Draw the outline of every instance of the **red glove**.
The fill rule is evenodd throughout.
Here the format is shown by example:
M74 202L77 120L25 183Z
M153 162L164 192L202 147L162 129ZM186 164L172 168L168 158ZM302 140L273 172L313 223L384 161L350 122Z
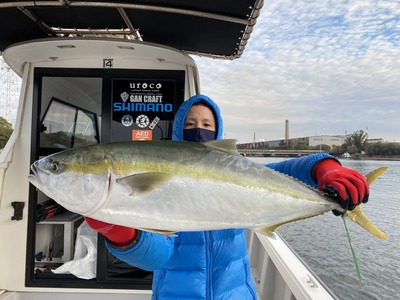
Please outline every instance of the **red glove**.
M86 222L90 227L104 236L114 244L118 246L122 246L126 245L133 240L136 235L136 230L132 228L111 224L90 218L91 217L85 217Z
M318 186L319 190L326 192L329 194L337 194L336 199L344 210L353 210L355 206L368 201L369 193L369 187L365 177L357 171L342 167L335 159L325 159L317 164L314 169L314 173Z

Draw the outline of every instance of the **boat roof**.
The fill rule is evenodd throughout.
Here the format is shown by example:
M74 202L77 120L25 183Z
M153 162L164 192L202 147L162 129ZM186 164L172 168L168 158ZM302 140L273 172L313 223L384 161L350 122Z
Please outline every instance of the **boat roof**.
M0 51L4 51L10 45L31 40L52 37L108 37L132 40L137 40L160 44L172 47L188 53L226 59L232 59L239 58L243 52L258 17L264 0L194 0L163 0L153 1L147 0L133 1L129 0L109 1L84 1L62 0L44 1L46 0L26 1L0 1Z

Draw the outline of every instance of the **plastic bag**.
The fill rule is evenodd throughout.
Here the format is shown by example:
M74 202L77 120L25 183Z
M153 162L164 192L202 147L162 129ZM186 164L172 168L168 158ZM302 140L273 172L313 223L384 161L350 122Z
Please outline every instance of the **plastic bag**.
M84 221L77 230L77 236L75 246L74 259L70 261L65 263L61 266L54 270L53 269L53 273L60 274L72 274L79 278L84 279L91 279L96 277L97 253L97 232L88 226L86 222Z

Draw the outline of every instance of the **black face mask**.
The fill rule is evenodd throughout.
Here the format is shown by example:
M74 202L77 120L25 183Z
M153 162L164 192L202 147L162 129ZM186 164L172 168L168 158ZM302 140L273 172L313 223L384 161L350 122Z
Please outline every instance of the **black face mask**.
M183 132L183 138L185 141L196 142L202 142L211 141L216 139L216 133L215 131L199 128L194 128L190 129L184 129Z

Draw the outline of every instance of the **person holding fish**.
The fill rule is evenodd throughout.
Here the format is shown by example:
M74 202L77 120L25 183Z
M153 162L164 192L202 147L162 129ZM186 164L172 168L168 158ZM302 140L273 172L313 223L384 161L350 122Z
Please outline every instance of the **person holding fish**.
M257 299L256 291L251 278L250 267L246 245L246 229L231 229L189 232L178 232L174 235L169 236L108 223L85 217L89 226L106 237L106 246L112 254L131 265L145 270L154 271L153 284L153 299ZM358 204L368 202L369 189L366 179L357 171L342 167L338 160L327 154L320 153L266 165L268 167L293 177L309 185L332 195L344 210L353 210ZM223 123L219 108L214 101L204 95L195 95L183 103L175 116L172 139L181 141L204 142L215 140L221 140L223 135Z

